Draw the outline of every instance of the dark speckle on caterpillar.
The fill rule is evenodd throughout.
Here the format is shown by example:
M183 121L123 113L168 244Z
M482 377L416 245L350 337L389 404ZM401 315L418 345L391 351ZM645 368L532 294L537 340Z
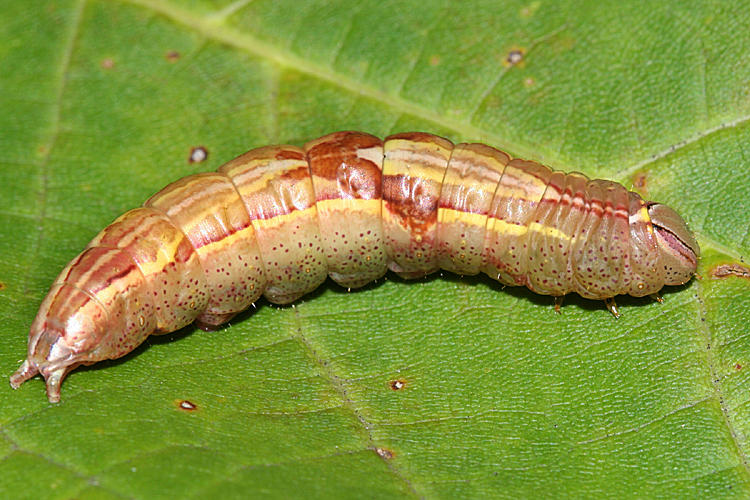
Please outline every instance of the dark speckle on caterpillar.
M30 329L27 358L9 380L14 389L38 373L45 377L49 401L59 402L62 379L75 367L124 356L150 335L171 332L193 322L206 329L221 325L264 295L272 303L287 304L318 287L329 276L345 288L361 287L391 270L406 278L420 278L441 268L462 275L484 273L506 285L517 285L558 299L573 292L590 299L604 299L615 315L614 297L619 294L642 296L656 293L665 285L684 284L696 273L699 245L681 217L668 206L645 200L616 183L553 170L534 162L510 158L506 153L482 144L457 144L427 133L402 133L383 140L368 134L348 131L331 134L309 142L302 148L287 145L256 148L220 167L217 172L192 175L176 181L152 196L142 207L127 212L101 231L55 280Z

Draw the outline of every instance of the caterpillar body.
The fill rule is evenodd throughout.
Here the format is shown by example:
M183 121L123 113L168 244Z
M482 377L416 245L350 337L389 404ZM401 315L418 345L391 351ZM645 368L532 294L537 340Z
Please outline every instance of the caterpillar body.
M506 285L522 285L537 293L559 297L572 292L591 299L610 299L619 294L642 296L658 292L665 285L686 283L695 273L700 247L681 217L667 206L642 199L619 184L604 180L591 180L579 173L566 174L481 144L454 144L439 136L417 132L392 135L384 140L365 133L347 131L334 133L309 142L302 148L287 145L256 148L221 166L217 172L191 175L172 183L101 231L55 280L30 329L27 358L10 379L13 389L39 373L45 378L49 401L59 402L62 379L75 367L124 356L150 335L171 332L194 322L205 329L221 325L264 295L272 303L287 304L318 287L329 276L343 287L358 288L391 270L406 278L417 278L441 269L464 275L484 273Z

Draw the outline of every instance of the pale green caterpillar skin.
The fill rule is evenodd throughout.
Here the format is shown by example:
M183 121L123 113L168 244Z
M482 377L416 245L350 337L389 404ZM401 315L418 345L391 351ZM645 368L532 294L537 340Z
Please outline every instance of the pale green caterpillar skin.
M665 285L684 284L694 275L700 250L683 219L667 206L645 200L616 183L555 171L537 163L508 157L506 153L482 144L457 144L428 133L396 134L384 140L361 132L338 132L314 140L304 146L271 146L252 150L220 167L217 172L193 175L176 181L110 224L59 274L30 329L27 359L9 380L14 388L39 373L45 378L50 402L59 402L61 380L75 367L124 356L150 335L171 332L194 322L207 329L221 325L264 295L272 303L287 304L318 287L328 276L346 288L360 287L391 270L406 278L417 278L441 269L464 275L484 273L504 284L526 286L534 292L559 297L572 292L591 299L610 299L619 294L642 296L658 292Z

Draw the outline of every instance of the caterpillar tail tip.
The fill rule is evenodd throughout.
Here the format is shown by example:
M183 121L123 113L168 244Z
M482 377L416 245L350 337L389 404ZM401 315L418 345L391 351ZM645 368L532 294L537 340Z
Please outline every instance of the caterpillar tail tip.
M45 380L47 396L50 403L59 403L61 398L60 395L62 381L68 370L66 366L47 373L41 373ZM17 370L10 376L9 380L11 388L18 389L22 384L40 373L39 368L34 364L25 360Z
M61 399L60 393L61 391L61 383L66 374L67 370L65 368L61 368L50 373L45 377L46 381L46 391L49 403L59 403Z

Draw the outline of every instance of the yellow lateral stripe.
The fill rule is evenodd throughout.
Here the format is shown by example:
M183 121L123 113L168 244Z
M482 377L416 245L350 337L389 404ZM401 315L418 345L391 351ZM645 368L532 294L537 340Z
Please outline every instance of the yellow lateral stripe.
M197 253L202 255L208 252L212 252L225 246L230 246L234 244L238 241L247 237L246 231L254 231L252 225L229 234L222 238L211 242L195 249Z
M253 227L260 230L277 227L286 224L291 223L300 218L310 217L314 215L317 209L315 205L303 210L296 210L288 214L279 215L268 219L253 219L252 221Z
M322 211L332 211L346 209L350 209L375 215L380 214L382 200L379 198L366 200L360 199L329 199L316 202L317 207Z
M438 223L443 224L463 223L467 225L471 225L479 227L485 227L487 220L487 215L476 213L465 212L453 209L446 208L438 208Z
M535 222L530 224L528 227L512 223L509 223L503 220L492 218L490 218L487 227L488 231L492 231L498 233L517 236L523 235L530 231L538 233L542 233L556 238L570 240L571 236L556 228L543 225Z
M571 239L570 235L563 232L556 228L548 226L534 222L530 224L529 229L531 231L541 233L560 239L564 239L568 240Z
M182 242L182 238L178 239L175 239L170 242L162 241L158 252L156 252L156 260L149 262L137 262L138 266L146 277L162 272L167 265L175 261L175 256L178 248Z
M530 231L538 233L541 233L560 239L570 240L571 236L556 228L543 225L535 222L530 224L528 227L507 222L499 219L491 218L487 225L487 229L494 232L504 234L519 236L523 235Z
M487 230L497 233L518 236L523 235L527 233L527 227L518 224L510 223L500 219L493 218L489 218L487 228Z

